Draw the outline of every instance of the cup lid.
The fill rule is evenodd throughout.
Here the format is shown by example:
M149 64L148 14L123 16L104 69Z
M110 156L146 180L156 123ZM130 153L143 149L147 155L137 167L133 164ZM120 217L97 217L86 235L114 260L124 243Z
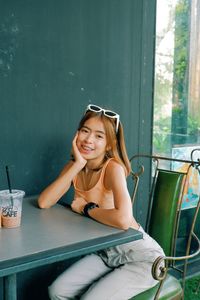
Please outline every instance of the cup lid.
M12 189L12 193L11 194L9 190L1 190L0 193L0 197L3 198L11 198L9 197L15 198L20 197L24 197L25 193L23 190Z

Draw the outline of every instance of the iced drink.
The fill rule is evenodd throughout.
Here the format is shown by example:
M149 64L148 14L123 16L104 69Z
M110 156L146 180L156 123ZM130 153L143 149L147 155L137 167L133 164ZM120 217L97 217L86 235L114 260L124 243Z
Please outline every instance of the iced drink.
M2 226L8 228L12 228L19 227L21 223L22 206L23 198L25 194L25 192L20 190L12 190L11 194L9 190L2 190L4 191L0 191L0 200L2 203L2 207L1 218Z
M0 229L2 225L2 213L1 200L0 201Z

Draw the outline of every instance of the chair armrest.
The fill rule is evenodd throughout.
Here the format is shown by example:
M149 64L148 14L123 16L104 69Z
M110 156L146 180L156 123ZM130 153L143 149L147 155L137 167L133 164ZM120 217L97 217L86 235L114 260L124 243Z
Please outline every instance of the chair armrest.
M193 258L199 254L200 252L200 241L198 237L197 237L195 233L192 233L193 238L195 239L198 245L198 246L195 252L191 254L188 255L175 257L171 256L159 256L154 262L152 266L152 275L154 279L160 281L164 280L167 274L168 270L168 263L171 261L176 261L187 260Z

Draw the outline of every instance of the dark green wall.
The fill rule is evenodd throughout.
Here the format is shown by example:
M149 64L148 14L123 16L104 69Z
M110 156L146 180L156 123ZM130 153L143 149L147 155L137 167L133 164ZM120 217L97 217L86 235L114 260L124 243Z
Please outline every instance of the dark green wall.
M134 153L151 151L152 99L154 48L155 0L46 0L0 0L0 77L1 81L0 96L0 128L1 136L0 159L1 164L0 189L7 188L5 172L5 165L9 165L11 180L13 188L24 189L27 195L38 194L58 173L68 159L71 146L71 141L76 129L77 124L87 104L94 103L105 106L119 112L124 126L128 152L131 157ZM146 200L140 191L141 202L136 203L135 210L139 222L144 223L146 212ZM21 293L19 300L23 300Z
M7 187L4 165L9 165L12 187L25 190L27 195L38 194L58 173L68 159L71 146L71 140L75 132L79 120L87 104L94 103L105 106L119 112L124 126L129 155L139 152L149 152L151 148L152 85L153 52L154 40L154 1L128 0L58 0L41 1L37 0L1 0L0 19L0 42L1 46L0 57L0 77L1 81L0 98L1 103L0 118L1 137L0 158L1 163L0 190Z

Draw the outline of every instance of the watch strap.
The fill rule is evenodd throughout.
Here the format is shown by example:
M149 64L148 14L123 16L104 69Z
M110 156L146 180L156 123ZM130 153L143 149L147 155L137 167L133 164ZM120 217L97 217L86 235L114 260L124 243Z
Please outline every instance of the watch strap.
M88 215L89 210L93 209L94 208L99 207L99 205L93 202L90 202L88 203L84 206L83 213L85 216L90 217L89 213Z

